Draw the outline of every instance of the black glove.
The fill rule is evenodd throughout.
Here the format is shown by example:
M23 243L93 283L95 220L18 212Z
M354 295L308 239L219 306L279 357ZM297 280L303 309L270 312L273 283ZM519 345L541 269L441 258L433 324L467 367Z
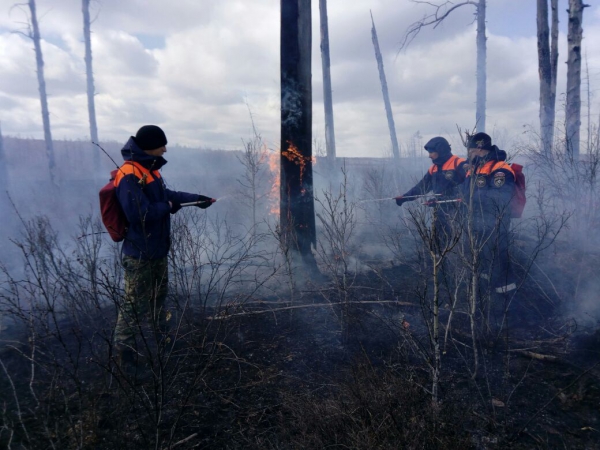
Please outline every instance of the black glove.
M396 202L396 203L398 206L402 206L402 204L410 200L406 199L402 196L399 196L395 198Z
M170 213L173 214L174 214L182 208L181 204L177 202L173 201L171 201L171 208Z
M197 204L196 206L202 209L205 209L211 206L216 200L213 199L209 197L202 195L198 195L198 197L197 201L202 203Z

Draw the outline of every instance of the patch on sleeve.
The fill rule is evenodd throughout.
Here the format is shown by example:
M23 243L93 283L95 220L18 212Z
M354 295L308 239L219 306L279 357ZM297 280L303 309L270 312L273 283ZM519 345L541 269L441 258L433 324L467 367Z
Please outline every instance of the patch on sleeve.
M446 171L444 175L446 180L452 180L454 177L454 171Z
M503 172L498 172L494 175L493 182L494 186L498 188L502 187L504 185L506 181L506 174Z
M482 188L486 186L487 182L486 178L482 176L481 176L477 178L476 183L477 187Z

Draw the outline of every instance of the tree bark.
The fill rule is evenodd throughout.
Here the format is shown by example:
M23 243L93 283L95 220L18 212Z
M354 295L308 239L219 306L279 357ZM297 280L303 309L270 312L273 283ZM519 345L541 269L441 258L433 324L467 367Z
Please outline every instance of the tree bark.
M551 43L550 45L552 74L551 85L551 103L553 106L554 111L553 116L553 128L552 132L554 137L554 130L556 103L557 69L558 71L558 58L559 54L558 47L559 27L558 10L558 0L551 0Z
M98 132L96 119L95 102L95 91L92 58L91 35L91 28L89 8L90 0L82 0L83 25L83 29L85 48L85 57L87 89L88 111L90 130L90 134L91 142L95 143L99 143L98 136ZM94 167L100 167L100 158L99 149L95 146L93 146L94 156Z
M32 30L29 37L33 40L36 58L37 74L42 116L47 157L48 157L50 179L53 184L57 182L55 171L56 171L52 137L51 132L49 112L47 97L46 86L44 74L44 64L41 46L41 41L36 12L36 5L35 0L29 0L28 4L30 9Z
M583 10L585 6L581 0L569 0L568 37L567 84L566 107L566 140L567 150L575 160L579 158L580 144L581 110L581 51Z
M477 131L485 132L486 124L486 115L487 77L486 62L487 58L486 31L486 0L480 0L477 9L477 34L476 38L477 48L477 54L476 58L477 72L476 105L476 127Z
M316 234L313 187L312 156L312 98L311 75L311 0L281 0L280 68L281 72L281 130L280 213L280 225L289 247L299 251L305 263L313 261L311 246L316 245Z
M540 101L539 106L540 130L542 150L542 154L548 157L552 154L554 119L554 99L552 95L552 84L553 78L551 53L550 44L550 30L548 22L548 0L537 0L537 37L538 59L538 67L540 86Z
M332 167L336 157L336 149L334 127L334 120L332 102L332 90L330 68L330 53L327 8L327 0L319 0L320 14L321 57L322 61L324 110L325 118L325 135L327 159Z
M377 61L383 97L390 135L392 146L392 153L396 161L399 161L400 155L396 132L394 119L393 117L391 104L389 98L388 88L385 73L383 61L379 46L378 39L373 17L371 12L372 26L372 41L374 46L375 56Z

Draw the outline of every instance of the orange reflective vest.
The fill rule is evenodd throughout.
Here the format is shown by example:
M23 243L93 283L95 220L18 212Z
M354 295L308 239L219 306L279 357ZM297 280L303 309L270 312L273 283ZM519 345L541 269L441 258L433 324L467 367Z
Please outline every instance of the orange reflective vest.
M159 171L155 170L151 172L139 163L134 161L126 161L118 170L114 180L114 186L117 187L125 176L132 174L141 180L138 182L144 186L150 184L156 179L160 179L161 175Z
M498 170L503 169L509 171L515 178L515 173L509 164L504 161L488 161L481 167L476 170L476 175L482 175L486 176ZM468 169L466 176L468 177L471 176L472 169Z
M466 160L455 155L452 155L443 165L441 169L443 171L447 171L456 170L459 164L460 164ZM431 176L438 171L438 165L434 164L427 170Z

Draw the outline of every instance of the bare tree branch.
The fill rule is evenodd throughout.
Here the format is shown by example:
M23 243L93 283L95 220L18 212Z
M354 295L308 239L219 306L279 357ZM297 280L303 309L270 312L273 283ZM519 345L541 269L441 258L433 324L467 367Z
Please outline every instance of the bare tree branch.
M420 21L415 22L409 26L400 44L399 52L407 47L414 39L418 35L422 28L433 25L434 29L440 24L455 10L466 5L472 5L478 8L478 3L474 1L465 1L454 5L448 9L445 9L454 2L448 1L441 4L437 4L430 2L413 0L414 3L421 4L426 4L436 8L435 12L429 15L424 16Z

